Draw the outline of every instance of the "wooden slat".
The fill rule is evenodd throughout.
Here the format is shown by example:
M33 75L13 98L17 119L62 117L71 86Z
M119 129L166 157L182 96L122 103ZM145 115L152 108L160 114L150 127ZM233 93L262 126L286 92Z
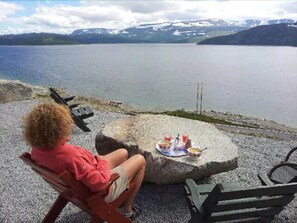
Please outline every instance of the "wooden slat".
M202 202L200 200L200 196L198 191L197 190L196 183L191 179L187 179L186 182L185 189L189 194L189 199L193 204L193 205L197 210L197 214L202 215L204 215L204 211L202 206Z
M20 158L27 164L38 174L43 177L43 176L47 176L53 180L61 184L65 184L64 183L58 175L50 171L46 168L45 167L41 167L35 164L31 159L31 155L28 153L24 153Z
M93 111L90 106L85 106L84 108L88 114L92 114L90 113L94 114Z
M204 201L202 205L203 205L205 211L205 215L208 216L210 216L218 202L218 198L221 194L221 185L219 184L218 183Z
M94 114L90 107L88 106L84 107L82 107L74 108L72 110L72 114L82 119L85 119L90 117L94 115Z
M66 101L52 88L49 88L51 92L50 96L54 99L56 103L65 104L63 105L68 105Z
M256 209L246 209L245 212L223 212L222 214L214 215L208 218L210 221L217 222L225 221L229 220L242 219L254 217L271 217L281 212L283 210L282 206L281 208L277 207L279 208L274 208Z
M63 100L67 102L72 100L76 97L74 96L70 96L68 97L62 97Z
M263 187L252 189L242 190L238 190L230 192L229 191L225 192L223 191L219 198L218 199L222 201L223 200L228 200L245 198L254 197L269 196L288 195L292 195L296 193L297 191L297 183L292 184L280 185L276 185L268 187Z
M52 182L45 180L50 186L58 192L62 194L67 194L67 195L72 197L76 197L78 198L79 196L73 192L70 188L62 185L57 184L53 184Z
M51 180L56 182L60 184L64 184L63 180L59 177L60 176L53 173L51 173L44 169L40 167L39 168L33 167L31 167L35 172L43 178L45 178L49 180L51 179Z
M274 184L268 177L266 173L260 172L259 171L258 176L262 184L266 186L273 186Z
M273 219L274 218L269 218L257 217L253 217L255 218L249 218L243 219L229 220L221 222L224 223L224 222L227 223L267 223L272 221Z
M90 192L88 188L82 183L74 179L74 177L68 172L63 172L60 176L63 180L69 187L75 193L81 198L84 199L90 195Z
M58 197L43 220L42 219L42 223L51 223L55 222L55 221L63 209L67 204L69 201L64 197L61 195L58 196Z
M74 115L72 115L72 117L76 125L85 132L90 132L91 130L89 129L84 121L78 117Z
M236 210L248 208L259 208L277 206L284 206L286 205L294 199L294 196L281 196L277 197L267 197L252 199L247 199L233 200L229 202L220 202L213 210L213 212L219 212Z
M216 185L217 184L199 184L198 186L197 184L197 189L199 193L200 194L209 193L213 190ZM221 189L224 191L232 191L236 189L241 189L243 188L239 185L241 184L235 183L222 183L221 185Z

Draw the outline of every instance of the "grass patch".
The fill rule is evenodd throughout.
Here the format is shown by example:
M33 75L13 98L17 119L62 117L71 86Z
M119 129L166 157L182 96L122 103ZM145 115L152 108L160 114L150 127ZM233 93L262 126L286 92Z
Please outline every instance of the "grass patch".
M41 93L36 93L34 96L37 98L49 98L49 95Z
M166 114L172 116L180 117L195 120L197 120L209 123L218 124L230 125L237 126L243 126L245 125L241 125L235 124L231 122L215 118L207 116L204 115L191 112L187 112L183 110L178 110L174 111L167 111L162 113L162 114Z

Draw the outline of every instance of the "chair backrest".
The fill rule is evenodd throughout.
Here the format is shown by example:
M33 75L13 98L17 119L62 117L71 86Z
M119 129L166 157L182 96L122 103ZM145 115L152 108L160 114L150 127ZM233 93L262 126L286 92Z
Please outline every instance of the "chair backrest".
M63 104L68 106L68 103L56 92L53 88L49 88L50 92L51 92L50 95L54 100L56 103Z
M285 206L294 199L294 195L297 191L297 183L292 184L276 185L251 189L245 189L225 190L221 184L217 184L206 198L202 204L205 213L204 214L209 222L217 222L238 219L247 219L247 222L260 222L264 218L268 222L272 221L273 217L282 211Z
M74 178L69 172L65 171L61 174L57 174L50 170L44 167L42 167L34 163L31 158L31 154L26 152L19 157L27 164L51 186L57 191L64 196L66 196L69 200L70 201L76 203L80 200L82 201L88 197L91 193L87 187L80 182L74 179Z
M73 107L77 106L79 104L75 104L72 106L73 105L68 105L67 100L66 98L66 100L59 95L55 90L54 88L49 88L50 92L51 92L50 95L54 100L56 103L61 104L68 106L71 112L72 117L76 125L81 129L86 132L90 132L91 130L87 127L87 123L84 122L83 117L78 116L77 112L77 108L74 109ZM88 108L89 113L84 117L89 117L95 114L91 111L91 108ZM73 97L70 97L70 99L73 99L74 95ZM85 108L80 108L83 109Z
M294 147L294 148L290 150L285 159L285 162L289 162L289 159L293 152L297 151L297 147ZM297 163L296 162L296 164L297 164Z

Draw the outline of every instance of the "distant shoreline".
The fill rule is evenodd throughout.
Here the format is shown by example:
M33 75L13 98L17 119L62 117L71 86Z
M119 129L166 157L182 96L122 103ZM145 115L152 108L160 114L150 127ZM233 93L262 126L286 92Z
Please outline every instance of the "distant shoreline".
M297 134L297 128L292 127L281 124L274 121L239 114L235 114L228 112L221 112L210 110L203 110L203 115L210 117L215 118L233 123L237 125L251 126L251 127L259 129L295 133ZM121 102L94 97L86 97L77 95L73 103L77 103L89 105L95 109L99 111L106 112L114 112L126 114L134 114L149 113L156 114L170 111L166 110L161 110L137 108ZM32 94L31 99L39 99L47 101L52 100L49 96L48 88L46 87L35 86L18 81L14 81L10 80L0 79L0 103L4 103L1 100L1 91L3 94L3 89L1 89L1 84L7 83L11 84L15 84L16 88L19 86L23 86L32 90ZM70 95L71 93L64 89L57 89L63 94ZM195 112L189 111L184 111L191 114Z

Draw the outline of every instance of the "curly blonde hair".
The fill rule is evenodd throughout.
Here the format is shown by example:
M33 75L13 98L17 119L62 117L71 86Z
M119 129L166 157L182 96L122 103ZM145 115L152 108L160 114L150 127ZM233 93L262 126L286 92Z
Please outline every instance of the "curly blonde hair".
M24 117L24 128L23 132L26 142L33 147L40 149L51 149L55 148L71 133L73 120L71 116L70 111L66 106L54 103L43 103L45 104L40 104L33 108L31 112Z

